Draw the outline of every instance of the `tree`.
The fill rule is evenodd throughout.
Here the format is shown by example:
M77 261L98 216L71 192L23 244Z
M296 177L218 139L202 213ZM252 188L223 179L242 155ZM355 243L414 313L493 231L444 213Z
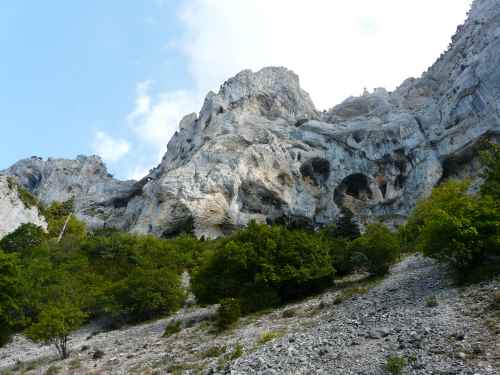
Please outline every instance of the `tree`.
M220 301L220 305L217 313L217 317L216 324L218 329L222 331L230 327L240 319L241 313L241 309L239 300L232 298L227 298Z
M342 207L340 216L338 218L333 234L335 237L342 238L349 240L353 240L357 238L361 235L358 224L355 221L353 213L349 209Z
M500 206L499 201L489 194L482 196L475 196L468 193L469 185L468 181L461 182L452 180L434 189L430 197L419 203L409 219L406 230L408 238L416 244L417 250L422 251L424 255L434 258L439 261L447 263L460 272L465 271L482 262L487 254L500 254ZM493 184L489 189L494 189Z
M19 303L19 299L20 295L19 290L20 283L19 274L19 270L16 256L12 254L7 254L0 250L0 346L6 343L12 330L16 324L19 317L20 308Z
M483 177L486 179L481 187L481 193L483 196L488 195L492 197L498 201L500 198L500 145L493 144L489 143L488 148L481 153L481 159L483 163L484 167Z
M391 265L398 259L400 252L400 247L398 237L394 234L383 224L372 224L367 226L366 232L363 235L352 242L351 247L353 253L358 253L363 254L366 258L366 269L375 275L383 275L387 273Z
M167 268L153 269L148 269L138 268L131 273L129 277L117 283L112 290L115 313L115 315L120 316L130 321L141 321L151 319L174 312L179 308L184 300L185 296L180 284L180 280L179 276Z
M284 227L263 225L252 222L247 227L217 242L212 253L193 274L193 291L201 303L216 303L223 298L235 298L240 300L244 312L254 311L319 291L332 283L335 272L332 263L329 249L324 246L319 235L301 230L289 230Z
M42 228L31 223L26 223L21 225L13 232L5 236L0 242L0 247L6 252L11 253L15 252L24 257L30 255L32 250L40 245L44 242L46 235Z
M68 343L69 335L83 324L87 315L77 306L68 301L64 301L60 303L54 303L46 305L42 311L37 322L30 327L26 333L28 337L37 342L41 342L47 344L54 345L60 358L65 360L69 355L69 348Z
M73 214L74 210L74 197L64 202L53 202L49 207L45 209L44 214L48 223L49 238L58 238L63 232L65 237L70 236L75 237L81 240L86 236L86 227L84 223L76 218Z

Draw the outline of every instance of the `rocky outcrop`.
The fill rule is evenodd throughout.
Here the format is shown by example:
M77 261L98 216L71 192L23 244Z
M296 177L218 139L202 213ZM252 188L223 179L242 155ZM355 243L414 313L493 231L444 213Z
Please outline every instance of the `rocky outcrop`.
M78 215L93 227L102 226L106 223L114 223L124 229L122 221L114 222L116 216L120 217L130 199L135 195L140 193L141 189L137 187L137 181L119 181L115 179L108 173L105 165L98 156L79 156L74 160L50 158L46 160L38 157L33 157L19 161L9 168L1 173L14 177L21 185L38 197L42 203L47 205L55 201L63 202L73 198Z
M477 175L477 147L483 139L497 139L500 131L500 8L497 0L475 0L468 21L459 27L447 52L419 79L409 79L393 92L377 89L360 97L350 98L328 111L318 112L307 94L300 88L298 76L284 68L265 68L258 72L243 71L223 84L218 93L209 93L199 114L190 114L181 121L179 130L169 142L167 152L159 166L140 182L119 182L108 177L101 162L94 162L89 174L80 167L64 172L64 163L88 164L81 161L44 162L58 165L56 174L47 173L42 178L42 187L31 186L24 166L13 173L45 201L75 194L80 198L79 208L86 218L103 215L93 223L114 225L135 232L171 236L186 230L210 237L221 235L254 219L261 222L277 222L300 226L318 226L334 221L341 207L347 207L364 223L375 219L395 224L403 221L418 200L428 194L443 178ZM73 184L78 187L77 191L67 191ZM75 172L78 183L71 177Z
M458 28L448 51L419 79L409 79L392 93L380 88L370 94L348 99L327 112L318 113L308 96L300 88L297 76L284 68L266 68L256 73L245 71L225 83L217 94L209 93L199 115L192 114L184 118L178 131L170 142L163 163L150 175L151 180L144 188L144 202L133 230L161 235L173 228L191 225L198 235L220 235L251 220L315 226L333 221L343 205L355 212L362 222L381 219L391 223L402 221L421 197L425 196L444 178L477 173L474 158L479 143L486 138L496 138L500 130L500 9L496 0L475 1L468 21Z
M15 230L21 225L27 223L32 223L45 229L47 228L47 224L45 220L41 215L38 209L35 205L30 205L22 201L19 193L17 184L6 176L0 175L0 211L1 215L0 226L0 239Z

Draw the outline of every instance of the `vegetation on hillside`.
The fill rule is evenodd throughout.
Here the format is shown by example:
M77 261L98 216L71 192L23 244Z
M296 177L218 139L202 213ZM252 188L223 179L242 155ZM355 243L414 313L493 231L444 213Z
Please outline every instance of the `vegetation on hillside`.
M413 247L428 256L450 265L459 275L466 276L474 269L481 266L486 262L497 263L500 255L500 146L490 145L481 155L485 166L483 176L485 180L479 193L473 194L469 192L470 182L452 180L445 183L435 189L429 198L420 202L406 224L400 230L401 236L406 243L406 247Z
M220 329L228 328L243 314L275 306L319 292L332 285L335 277L362 270L377 276L385 274L400 255L401 249L415 249L466 274L474 273L475 268L500 257L500 151L498 146L491 146L483 153L485 182L477 195L469 193L469 182L450 181L435 189L430 197L420 202L406 224L395 234L381 224L368 225L362 235L349 210L344 209L337 223L316 231L265 225L254 222L226 237L214 240L200 240L185 234L173 239L160 239L152 236L134 235L106 228L91 233L73 214L73 202L54 203L43 209L48 222L48 233L32 224L24 224L0 241L0 344L5 343L11 333L23 331L35 341L54 344L62 358L68 355L68 334L90 319L103 318L111 327L148 320L174 313L183 303L186 294L181 285L181 273L186 269L192 274L192 289L201 304L222 303L217 324ZM61 240L59 236L67 220L67 225Z

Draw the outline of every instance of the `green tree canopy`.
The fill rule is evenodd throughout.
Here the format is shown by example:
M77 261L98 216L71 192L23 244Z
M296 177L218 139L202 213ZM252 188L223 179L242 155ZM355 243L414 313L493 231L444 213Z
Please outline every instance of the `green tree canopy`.
M193 290L202 303L214 303L223 298L239 298L242 302L242 308L247 311L265 307L310 293L331 284L335 272L331 260L329 250L322 245L319 236L302 230L288 230L284 227L261 225L251 222L247 227L220 241L216 245L213 252L195 273L193 280Z
M0 347L7 341L9 335L20 319L20 287L19 268L16 255L12 254L7 254L0 250Z
M41 245L46 239L46 234L42 228L31 223L26 223L21 225L13 232L7 235L0 240L0 247L6 252L11 253L15 252L20 254L22 256L29 256L32 250Z
M392 233L384 224L372 224L367 226L366 232L360 237L353 241L351 245L350 244L352 253L356 253L363 254L366 259L366 267L368 271L376 275L382 275L388 272L390 267L398 258L400 254L400 247L399 240L396 234Z

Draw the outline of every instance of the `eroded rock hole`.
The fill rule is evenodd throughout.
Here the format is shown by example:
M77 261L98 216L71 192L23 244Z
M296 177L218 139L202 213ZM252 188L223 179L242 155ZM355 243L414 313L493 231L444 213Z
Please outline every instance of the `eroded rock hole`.
M318 185L324 184L328 179L330 175L330 163L328 160L317 157L311 159L306 162L300 167L300 171L304 179L309 179L313 184Z
M261 214L270 214L281 210L286 204L277 193L270 190L261 184L251 181L244 181L241 185L238 192L238 198L241 204L242 211Z
M351 197L363 201L370 201L373 197L373 193L369 185L369 180L367 176L363 174L359 173L357 174L353 174L345 178L341 183L335 190L334 196L334 200L337 205L342 206L343 201L347 197Z
M296 120L295 127L299 127L303 125L309 121L306 117L305 119L299 119L297 122Z
M394 183L395 188L399 190L403 189L404 185L404 184L406 181L407 177L403 175L398 175L395 180L395 185Z
M168 228L162 232L161 237L167 239L176 237L182 234L194 234L194 218L190 215L183 218L180 218L174 222L170 224Z
M354 132L353 135L354 140L358 143L361 143L363 140L363 136L362 132Z

